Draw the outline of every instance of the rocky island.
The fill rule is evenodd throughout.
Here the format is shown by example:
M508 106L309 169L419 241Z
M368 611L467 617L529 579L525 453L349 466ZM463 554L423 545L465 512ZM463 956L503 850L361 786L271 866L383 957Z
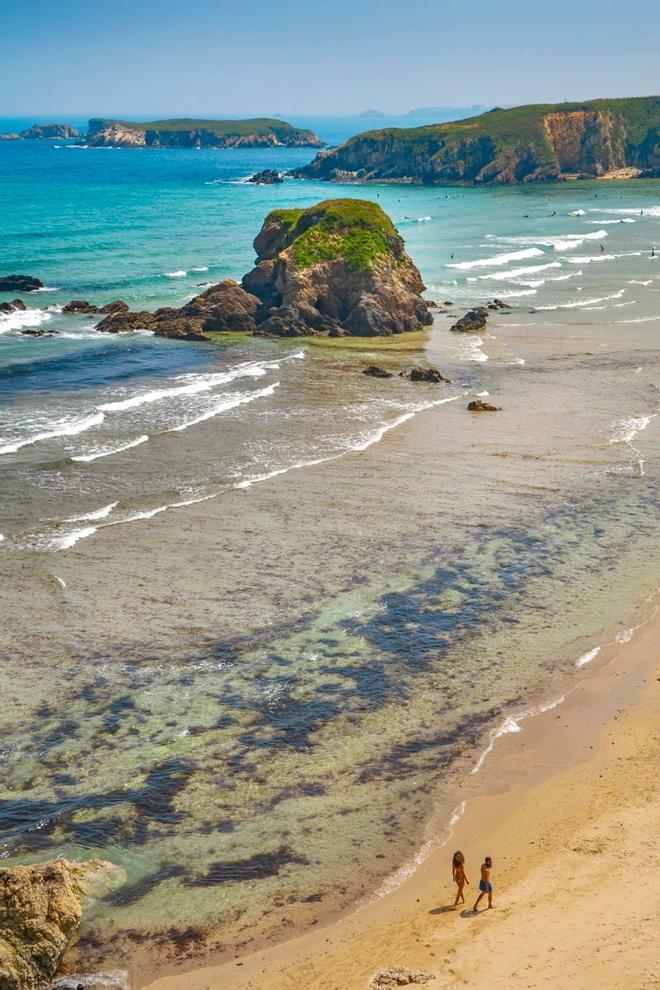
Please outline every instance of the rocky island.
M89 121L86 143L93 147L105 146L118 147L193 147L226 148L249 147L323 147L323 142L312 131L298 128L284 121L267 118L239 120L204 120L191 118L173 119L140 123L108 119L94 118Z
M50 124L37 124L19 133L12 132L0 134L0 140L40 140L55 139L72 140L77 141L80 137L80 133L78 129L72 125L63 123L52 123Z
M255 267L243 277L241 284L228 280L211 287L179 309L165 308L152 312L113 311L97 325L97 330L110 333L146 329L163 336L202 340L213 332L236 331L261 335L294 336L386 336L412 330L433 323L429 304L421 295L424 289L420 273L406 252L403 240L390 219L375 202L350 199L327 200L307 209L283 209L270 212L253 244L257 255ZM76 302L80 311L84 299Z
M411 128L390 128L360 133L337 148L319 153L310 165L292 171L294 177L341 182L400 182L426 184L490 185L562 180L574 178L660 178L660 97L635 98L598 100L581 103L542 104L495 110L456 122Z

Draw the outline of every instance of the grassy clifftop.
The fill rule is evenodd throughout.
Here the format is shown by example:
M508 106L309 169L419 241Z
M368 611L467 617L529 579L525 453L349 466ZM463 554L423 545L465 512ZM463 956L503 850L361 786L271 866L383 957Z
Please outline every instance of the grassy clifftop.
M170 146L205 145L222 147L240 144L293 145L320 147L324 143L311 131L295 127L288 122L272 118L257 118L240 120L183 118L167 119L143 122L126 121L106 118L94 118L89 120L88 139L95 143Z
M573 174L596 176L631 168L641 174L660 169L660 97L593 100L583 103L537 104L508 109L498 109L460 121L410 128L388 128L368 131L357 135L338 148L319 155L312 164L296 172L299 176L341 181L401 181L476 184L555 180Z

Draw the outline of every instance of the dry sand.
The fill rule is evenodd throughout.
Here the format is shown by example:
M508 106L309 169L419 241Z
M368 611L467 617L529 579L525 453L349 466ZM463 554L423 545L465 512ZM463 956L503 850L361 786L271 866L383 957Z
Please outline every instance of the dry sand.
M361 907L332 925L230 963L174 973L149 985L150 990L365 990L376 972L388 966L401 966L435 975L431 988L531 988L651 990L660 986L660 886L657 881L660 823L659 647L660 621L654 615L624 645L612 641L583 672L563 704L524 723L523 731L499 737L480 774L465 778L466 811L445 846L437 846L411 877L391 893ZM494 859L495 909L472 913L481 859L489 853ZM451 852L460 847L467 856L467 910L452 911Z

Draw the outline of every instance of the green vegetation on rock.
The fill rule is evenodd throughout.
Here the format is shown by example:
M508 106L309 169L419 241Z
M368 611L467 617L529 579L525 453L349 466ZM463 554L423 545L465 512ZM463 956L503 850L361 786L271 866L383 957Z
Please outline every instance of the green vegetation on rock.
M386 261L397 264L403 255L403 242L390 219L376 203L351 199L337 199L324 201L307 210L277 210L269 216L286 226L285 247L292 246L293 256L299 268L305 269L322 261L344 260L348 270L372 269Z

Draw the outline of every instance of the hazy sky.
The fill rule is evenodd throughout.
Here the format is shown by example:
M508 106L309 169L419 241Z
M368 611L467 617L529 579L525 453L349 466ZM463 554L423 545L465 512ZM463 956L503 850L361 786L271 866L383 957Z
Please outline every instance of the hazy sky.
M617 0L393 0L30 0L1 0L2 56L0 63L0 115L41 114L123 114L347 113L373 107L395 112L428 105L504 104L660 93L660 0L636 0L628 6Z

